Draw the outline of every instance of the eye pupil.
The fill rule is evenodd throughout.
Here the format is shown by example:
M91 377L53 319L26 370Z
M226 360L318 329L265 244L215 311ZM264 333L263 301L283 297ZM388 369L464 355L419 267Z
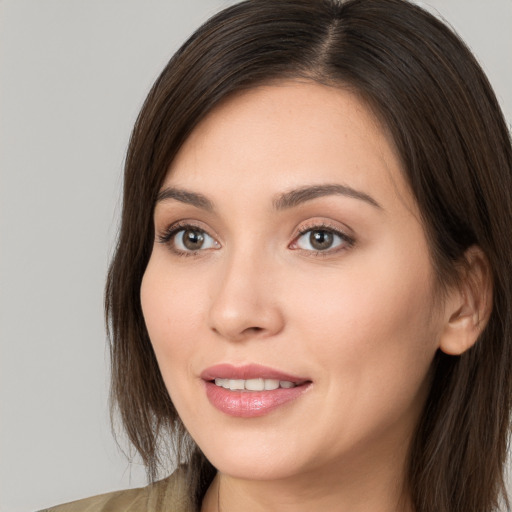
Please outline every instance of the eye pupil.
M204 242L205 238L202 232L197 230L188 229L184 231L182 241L183 239L183 244L187 249L192 250L197 250L201 248Z
M317 250L324 250L330 248L332 244L334 239L334 235L327 231L322 231L318 230L310 232L310 243L313 248Z

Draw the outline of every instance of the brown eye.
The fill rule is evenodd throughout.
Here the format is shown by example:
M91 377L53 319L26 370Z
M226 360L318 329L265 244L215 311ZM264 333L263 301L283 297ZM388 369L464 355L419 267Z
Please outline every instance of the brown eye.
M204 231L198 228L192 226L190 227L185 227L176 231L166 240L171 243L172 247L179 252L195 252L208 249L218 248L219 244L209 235Z
M318 227L306 230L298 237L294 243L294 248L314 252L329 252L336 249L342 249L353 245L353 241L350 237L339 231L337 231L331 228L327 229Z
M311 231L309 237L309 242L312 248L320 251L328 249L332 246L334 239L333 233L326 231L318 230L316 231Z
M184 230L182 236L182 241L185 248L192 251L201 249L204 242L205 238L202 232L197 230L192 230Z

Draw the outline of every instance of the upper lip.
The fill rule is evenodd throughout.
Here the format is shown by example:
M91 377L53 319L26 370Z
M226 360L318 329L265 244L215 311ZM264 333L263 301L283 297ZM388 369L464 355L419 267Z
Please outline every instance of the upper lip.
M239 366L235 366L231 364L225 363L215 365L205 369L200 376L203 380L212 381L217 378L224 379L242 379L244 380L260 378L265 379L273 379L283 381L287 381L295 383L303 383L311 380L310 379L286 373L276 369L257 364L250 364Z

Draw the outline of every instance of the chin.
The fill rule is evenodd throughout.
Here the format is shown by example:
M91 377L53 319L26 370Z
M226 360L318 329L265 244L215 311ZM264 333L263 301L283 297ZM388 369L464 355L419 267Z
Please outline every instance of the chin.
M252 442L250 442L251 436L246 434L244 442L224 440L214 444L208 443L199 443L200 448L211 463L218 471L234 478L249 480L277 480L289 477L296 473L301 465L298 459L300 451L287 447L285 443L261 439L261 436L252 436Z
M222 457L216 465L214 461L210 460L216 469L221 473L237 479L246 480L274 481L285 479L294 475L297 471L296 463L289 461L273 461L272 459L262 460L262 456L256 459L246 460L239 456L237 457Z

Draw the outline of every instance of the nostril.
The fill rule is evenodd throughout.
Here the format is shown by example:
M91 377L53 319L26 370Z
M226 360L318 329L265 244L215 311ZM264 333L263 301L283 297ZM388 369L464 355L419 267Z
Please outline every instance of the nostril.
M255 333L260 332L264 330L262 327L250 327L246 329L246 331Z

